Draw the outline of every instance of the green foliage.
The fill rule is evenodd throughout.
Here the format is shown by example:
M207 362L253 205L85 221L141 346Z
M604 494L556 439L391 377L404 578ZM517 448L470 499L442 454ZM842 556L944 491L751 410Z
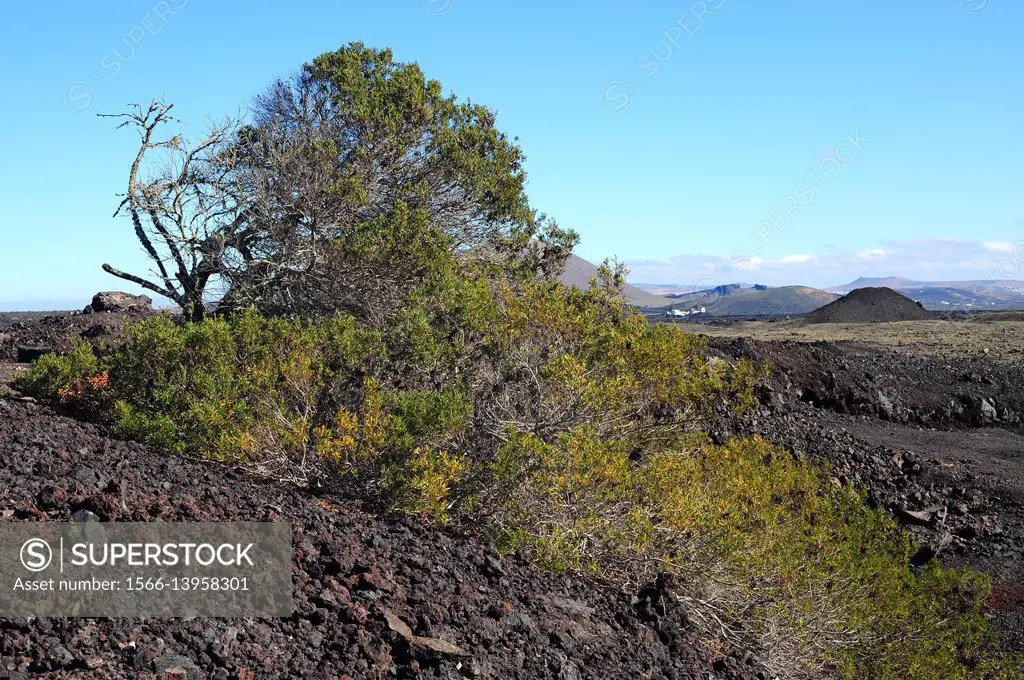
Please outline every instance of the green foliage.
M634 440L598 438L590 429L577 429L546 443L529 433L511 434L494 461L493 521L501 544L508 550L530 548L543 565L558 570L573 569L599 574L636 587L661 572L674 573L694 618L731 629L729 637L759 646L769 667L786 677L913 678L973 677L970 669L990 652L994 642L980 611L989 584L981 575L932 566L917 576L907 568L913 545L886 514L868 508L862 496L851 489L833 487L821 466L798 460L760 440L733 440L721 447L689 438L637 455Z
M384 328L413 291L422 294L440 278L485 264L502 270L502 275L526 278L557 273L578 236L531 209L525 193L524 155L516 142L498 129L494 111L444 92L440 82L428 80L417 64L396 62L391 52L354 43L315 58L291 78L277 82L254 103L254 123L242 129L230 154L229 176L259 195L250 197L257 208L247 213L245 230L228 270L223 273L230 288L221 309L256 307L264 312L323 316L343 311L376 328Z
M87 346L78 346L70 357L44 357L21 381L39 394L69 394L103 375L114 429L174 452L245 464L266 475L300 481L335 475L351 478L381 504L440 523L467 521L486 528L507 551L528 548L547 568L585 572L634 588L664 571L675 575L675 590L699 626L731 643L754 646L771 669L788 678L1013 678L1018 660L993 657L994 642L980 609L989 584L976 574L933 566L916 575L907 565L915 547L886 514L870 509L861 493L833 485L826 469L752 438L711 446L700 427L713 412L740 411L753 405L766 367L709 359L705 342L670 325L650 325L618 297L622 273L608 266L588 292L541 280L497 279L482 265L469 270L437 269L418 286L382 330L346 314L312 321L267 318L253 312L180 325L159 316L128 327L125 343L97 358Z
M375 332L359 329L351 316L338 316L315 323L263 317L251 311L240 315L179 324L161 315L126 327L125 342L98 360L88 345L78 345L70 356L47 356L26 373L21 385L39 394L57 397L102 371L112 404L109 415L115 431L179 454L201 455L214 460L247 464L269 475L303 481L325 474L358 475L383 490L389 503L442 520L448 516L449 494L466 467L454 450L472 421L473 406L463 387L453 383L440 388L386 389L369 374L379 358L383 338Z
M442 524L447 524L451 518L451 509L456 504L455 487L463 483L467 465L464 457L444 451L427 447L415 449L403 465L395 465L385 468L383 486L391 497L397 500L397 506L407 512L420 515Z
M44 357L18 381L24 390L87 408L110 420L117 432L175 452L246 465L263 475L300 482L343 476L376 503L442 523L461 521L493 534L506 550L529 549L549 569L582 571L633 588L666 571L697 626L723 643L753 646L771 670L785 678L1019 678L1020 659L996 658L993 637L981 614L987 579L935 565L915 574L908 565L914 546L886 514L871 509L856 489L834 487L826 470L757 439L738 439L713 447L701 433L711 417L727 417L753 407L768 367L710 358L705 341L669 325L652 325L621 298L625 269L606 263L585 292L554 280L578 237L529 207L521 148L496 128L494 111L448 94L414 64L395 63L392 53L355 43L317 58L257 100L253 123L203 161L214 184L193 206L210 220L203 238L187 239L186 256L203 265L189 275L197 291L216 275L229 287L218 317L181 325L161 316L129 326L124 344L98 357L83 343L67 357ZM221 225L225 207L206 198L231 194L235 213Z
M334 52L322 54L304 67L302 77L309 88L328 97L331 120L345 123L337 128L339 136L355 130L357 145L350 157L351 165L338 174L364 183L371 180L371 167L401 168L401 160L416 156L425 160L409 170L425 167L429 173L405 189L425 204L439 188L427 181L430 177L447 179L464 193L467 208L493 224L509 221L524 223L531 218L523 192L522 151L495 127L495 113L481 105L460 101L453 95L444 95L439 81L427 80L418 65L395 62L391 50L380 50L353 43ZM342 147L346 140L335 137L331 139Z
M100 366L91 344L82 339L73 344L72 351L68 355L46 354L35 361L28 370L18 375L15 382L18 388L28 394L43 398L66 400L82 382L100 373Z
M311 434L323 412L325 395L339 371L349 370L370 360L376 335L358 330L350 318L340 317L319 324L265 318L251 312L229 319L213 318L180 326L165 318L149 319L128 328L126 342L107 356L112 390L119 399L115 412L115 427L120 433L155 443L173 451L205 455L218 460L250 463L277 469L287 462L309 458ZM298 474L303 478L312 470L304 464Z
M465 431L471 423L473 412L473 405L466 397L462 388L454 386L439 391L413 390L394 393L387 396L385 402L388 409L396 418L396 432L394 445L404 449L414 448L424 443L434 445L440 444L454 434Z
M577 427L591 428L598 437L632 437L639 441L653 441L680 430L698 429L716 407L740 409L753 402L754 379L759 370L742 361L736 367L707 358L706 341L681 332L673 325L650 325L643 316L626 306L619 294L622 282L621 272L606 266L587 292L552 282L505 286L498 296L500 315L488 340L499 376L493 388L497 394L486 406L492 433L502 438L507 428L537 434L546 440Z

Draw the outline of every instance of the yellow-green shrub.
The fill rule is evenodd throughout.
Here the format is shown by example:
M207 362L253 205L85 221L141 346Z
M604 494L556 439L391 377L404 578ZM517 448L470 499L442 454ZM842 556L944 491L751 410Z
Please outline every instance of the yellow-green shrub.
M441 523L463 520L492 533L506 550L530 548L543 566L603 576L631 589L663 572L675 573L675 589L707 636L755 648L768 666L786 678L1010 678L1019 659L983 659L995 648L979 607L988 586L984 577L933 566L917 575L909 569L912 543L885 514L870 509L859 492L833 486L826 470L753 438L714 446L700 433L709 416L722 417L754 406L767 367L709 359L706 342L669 325L650 325L617 296L620 274L608 268L586 293L551 282L489 278L485 269L473 275L441 268L380 326L362 324L346 314L314 321L270 319L251 313L182 325L157 317L130 327L124 345L101 356L41 360L26 383L54 392L90 376L107 375L114 404L111 417L118 431L174 451L245 463L262 473L301 481L324 475L348 475L375 502Z
M101 372L100 364L94 352L91 344L83 340L79 340L72 344L72 351L66 355L52 353L43 355L32 364L29 369L16 376L15 383L25 393L38 397L52 399L59 399L61 393L67 393L82 381L89 379Z
M696 430L716 408L742 410L754 402L753 388L765 370L742 361L735 366L708 358L706 340L682 333L675 325L653 325L618 298L611 272L604 271L605 281L595 280L587 292L552 283L502 289L498 296L500 314L491 337L497 375L493 393L483 408L492 434L502 438L507 429L536 433L546 440L577 427L588 427L601 437L626 435L652 441L682 429Z
M397 502L397 506L407 512L425 517L444 525L451 519L451 511L458 500L455 496L456 487L464 483L467 470L467 461L463 456L429 447L417 447L402 465L393 465L385 468L383 482L386 492Z
M126 342L105 357L117 401L113 411L114 427L119 433L147 441L170 451L247 464L269 475L302 481L323 474L355 474L384 492L388 502L440 518L447 516L450 490L463 469L453 445L470 425L474 408L461 386L454 384L437 389L387 389L367 373L381 348L379 334L358 329L351 317L339 316L315 322L266 318L252 312L180 325L160 316L128 327Z
M319 458L329 462L342 472L352 472L368 464L379 467L378 458L382 450L395 436L396 424L393 417L385 412L380 385L369 377L363 381L363 398L358 410L352 411L345 407L339 408L329 423L317 427L313 432L315 449Z
M316 471L316 458L310 446L314 429L322 422L328 395L339 373L366 362L373 353L374 335L357 330L352 320L343 316L319 323L264 318L252 312L228 319L217 318L181 325L161 316L128 327L125 342L106 357L113 392L120 398L115 407L114 426L121 434L150 441L172 451L198 454L220 460L249 463L286 477L302 478Z
M677 575L677 595L687 602L695 619L733 640L757 646L768 666L784 677L917 678L967 678L994 643L981 611L988 581L979 575L932 566L917 576L908 567L913 545L887 514L871 509L852 488L835 488L820 465L798 460L758 439L733 440L720 447L690 436L638 454L633 441L597 437L591 429L577 429L546 443L533 434L515 433L509 437L492 466L495 483L487 506L500 543L507 551L528 547L548 568L581 570L612 578L633 589L663 571Z
M364 383L362 404L356 412L341 408L330 424L316 428L313 434L317 455L340 473L362 477L366 481L378 484L383 500L400 509L446 524L450 518L450 510L460 499L453 493L461 484L468 468L466 458L453 451L471 422L472 405L458 387L452 387L437 391L415 390L385 393L377 382L368 378Z

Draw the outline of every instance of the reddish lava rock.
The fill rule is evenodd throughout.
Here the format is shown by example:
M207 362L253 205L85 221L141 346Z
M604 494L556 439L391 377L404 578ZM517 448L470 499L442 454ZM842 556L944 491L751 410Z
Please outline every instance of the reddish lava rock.
M256 479L237 470L165 456L139 444L109 438L98 426L73 420L36 404L0 399L0 510L8 521L36 519L67 522L74 512L99 512L109 521L285 521L293 524L295 614L283 619L90 619L68 618L0 619L0 677L111 678L376 678L644 678L753 680L758 670L735 656L724 656L702 645L682 609L671 601L652 617L631 595L578 578L541 572L518 557L501 557L488 544L452 532L432 529L406 519L375 516L339 493L318 495Z
M986 610L991 613L1019 610L1024 609L1024 584L1014 583L993 583L991 587L991 591L985 605Z

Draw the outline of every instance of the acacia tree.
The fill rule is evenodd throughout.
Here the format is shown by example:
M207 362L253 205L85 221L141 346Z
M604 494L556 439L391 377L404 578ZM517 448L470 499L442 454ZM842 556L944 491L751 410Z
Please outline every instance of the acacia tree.
M235 164L231 146L237 125L232 121L214 126L202 140L191 145L179 134L160 138L161 129L178 121L171 114L174 105L154 99L146 108L135 104L127 112L107 117L124 119L117 127L135 127L140 137L140 147L130 168L126 193L113 216L127 213L134 227L135 235L154 267L151 279L125 272L105 263L103 269L114 276L130 281L171 300L181 307L186 318L197 321L205 314L207 290L212 278L222 272L225 252L243 238L246 221L245 196L234 184L232 173Z

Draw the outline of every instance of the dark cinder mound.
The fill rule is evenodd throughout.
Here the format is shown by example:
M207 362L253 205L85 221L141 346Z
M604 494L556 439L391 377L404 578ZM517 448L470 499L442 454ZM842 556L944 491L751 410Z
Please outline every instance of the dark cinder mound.
M932 317L919 303L889 288L881 287L868 287L852 291L843 297L810 313L805 316L805 323L845 323L910 321L931 319Z

